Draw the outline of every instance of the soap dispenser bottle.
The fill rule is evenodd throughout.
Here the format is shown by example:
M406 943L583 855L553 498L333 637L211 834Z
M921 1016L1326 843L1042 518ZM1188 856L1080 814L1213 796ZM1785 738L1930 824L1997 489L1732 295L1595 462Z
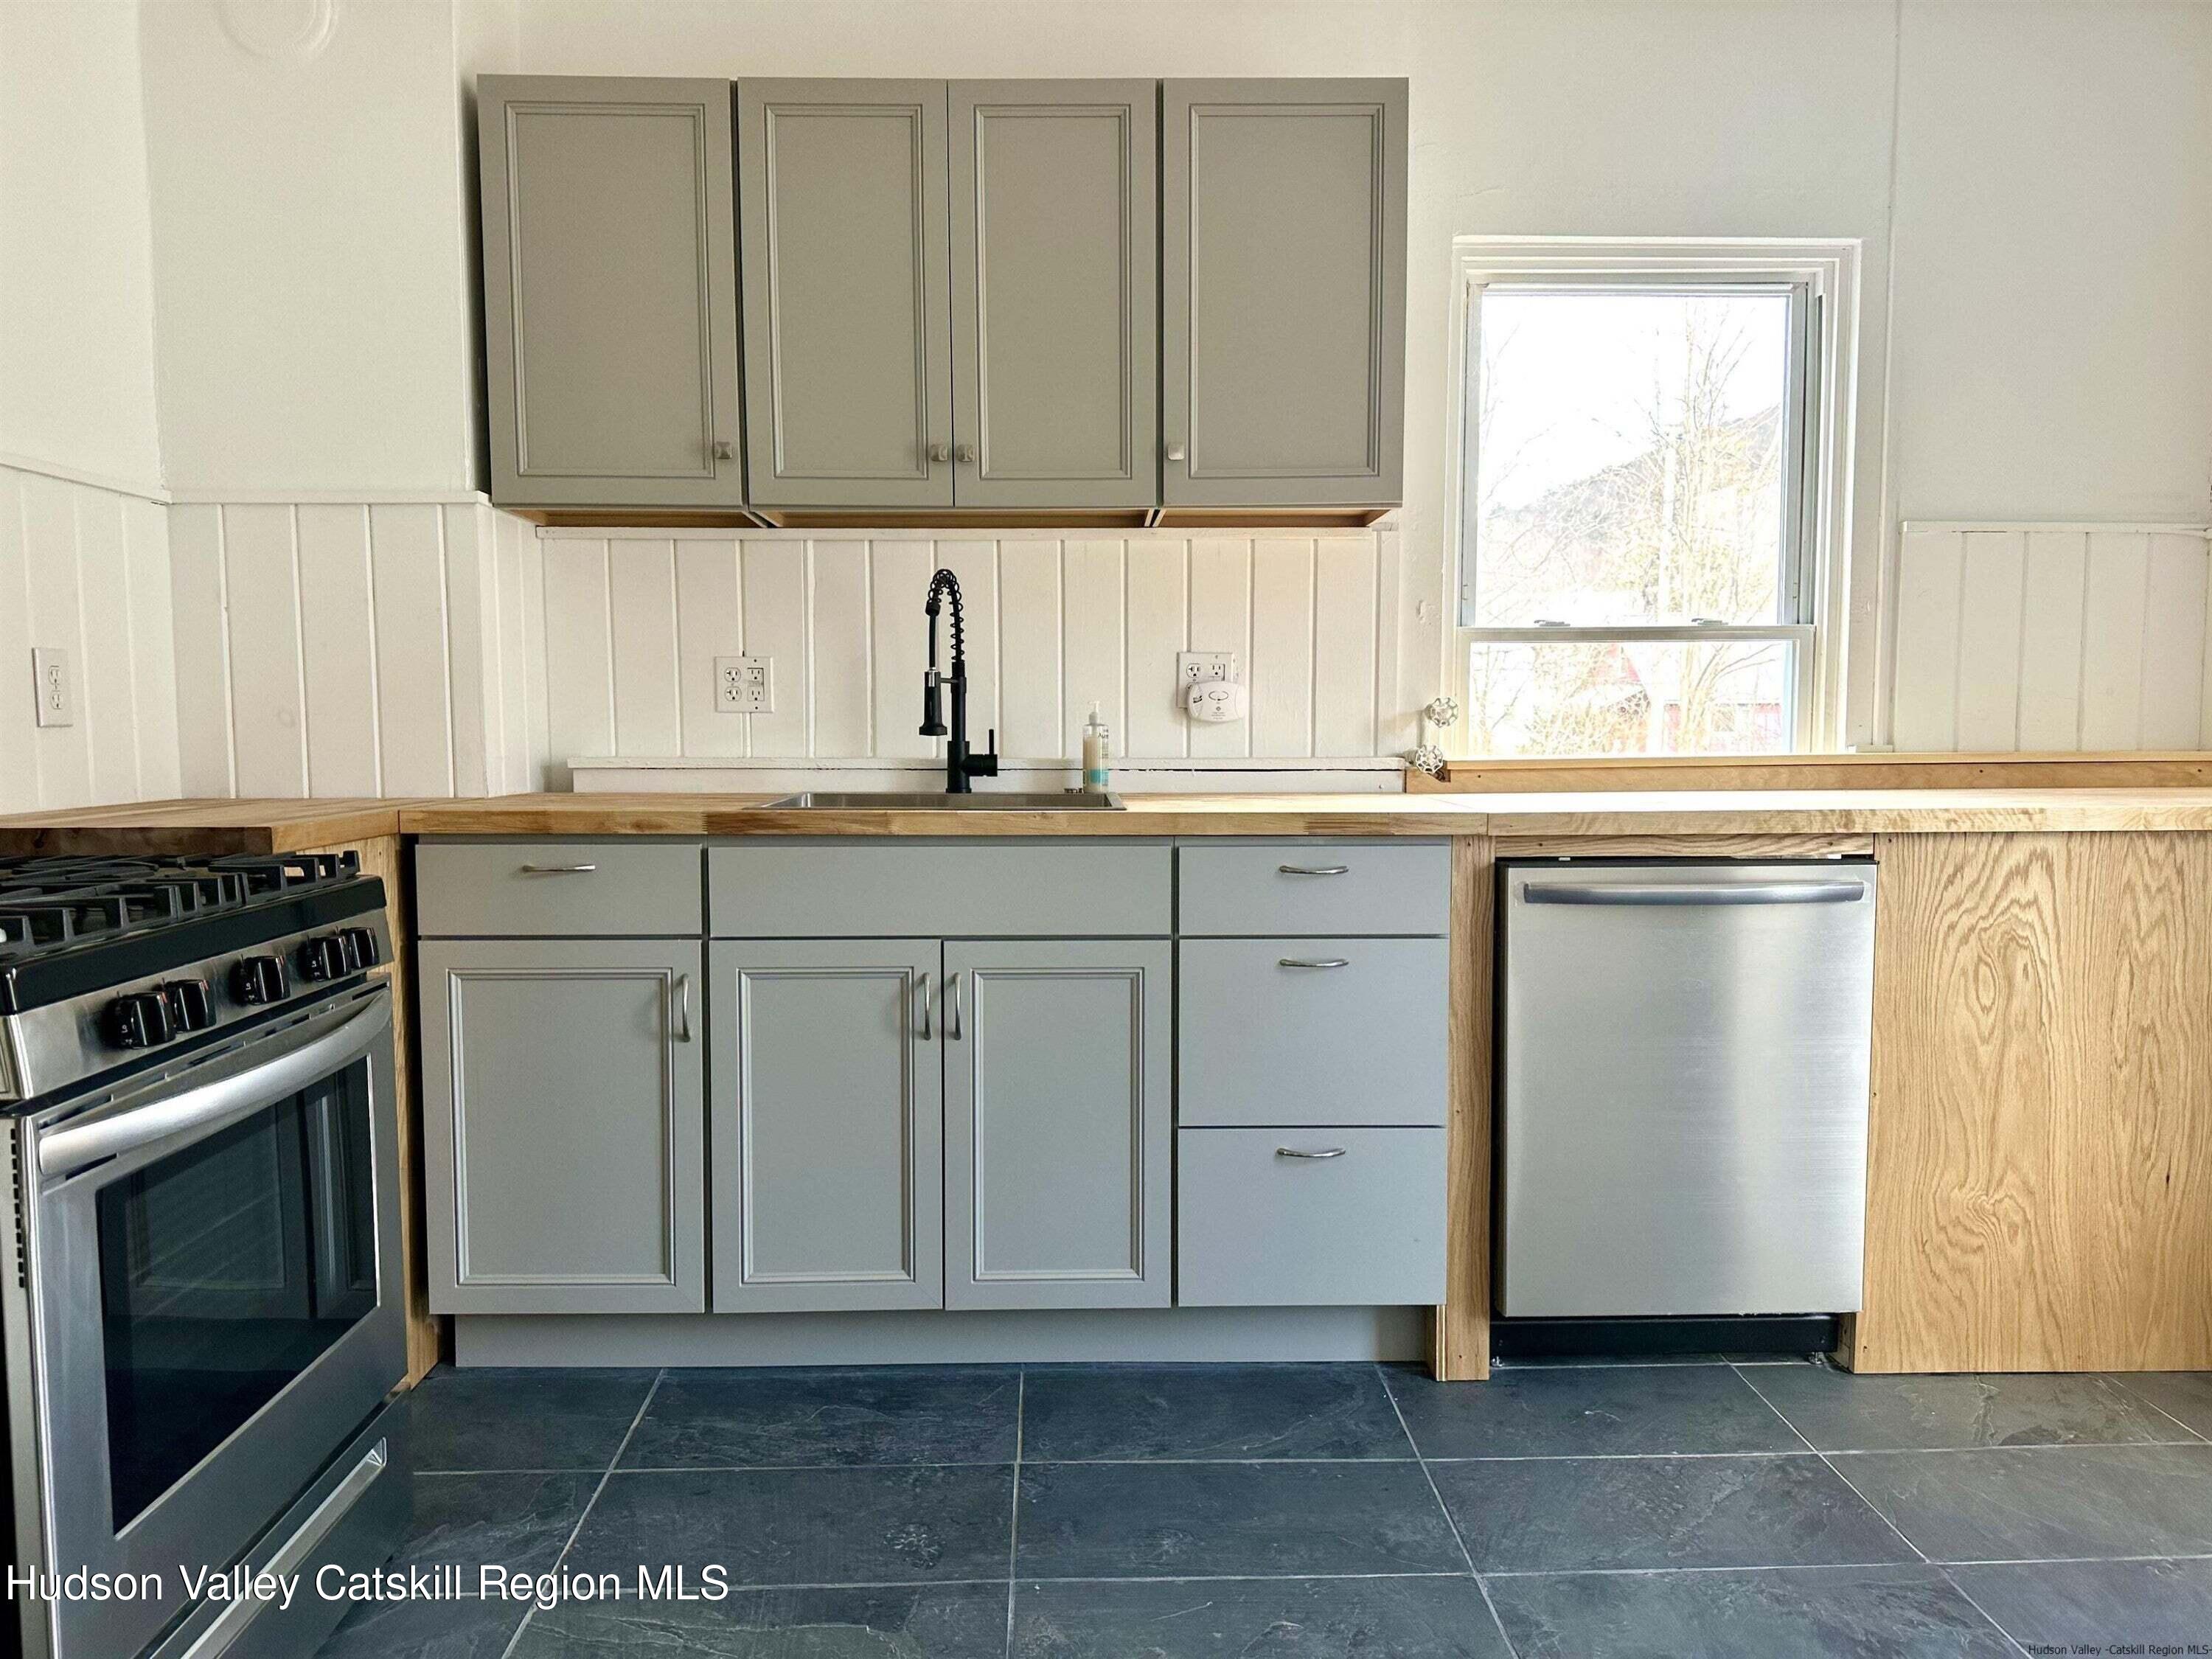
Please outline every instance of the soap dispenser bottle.
M1094 702L1082 732L1082 787L1085 792L1101 793L1108 792L1109 782L1109 768L1110 733L1100 716L1097 704Z

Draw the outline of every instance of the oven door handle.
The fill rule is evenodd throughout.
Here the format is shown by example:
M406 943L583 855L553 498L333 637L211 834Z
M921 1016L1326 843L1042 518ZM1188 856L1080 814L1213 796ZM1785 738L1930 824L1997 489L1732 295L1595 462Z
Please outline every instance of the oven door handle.
M39 1170L48 1177L60 1176L191 1128L218 1124L281 1100L358 1059L392 1024L392 1003L388 994L379 995L363 1010L248 1069L96 1121L56 1129L40 1138L38 1152Z

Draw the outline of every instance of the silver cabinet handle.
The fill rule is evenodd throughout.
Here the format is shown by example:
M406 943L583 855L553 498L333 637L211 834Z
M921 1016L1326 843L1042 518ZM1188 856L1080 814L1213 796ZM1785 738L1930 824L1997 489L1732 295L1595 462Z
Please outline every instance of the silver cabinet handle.
M546 865L526 864L519 866L518 874L532 877L596 872L597 864L587 862L565 865Z
M975 451L970 444L962 443L956 446L954 449L954 459L963 465L972 465L975 459Z
M1340 876L1349 873L1349 866L1341 865L1307 866L1285 864L1279 866L1279 872L1287 875L1300 877L1327 877Z
M964 1034L961 995L961 975L956 972L946 975L946 1037L952 1041L963 1041Z
M690 975L687 973L681 973L676 978L674 990L678 1017L675 1037L678 1042L688 1043L694 1041L690 1010Z
M933 981L927 974L921 975L920 983L921 1002L919 1036L924 1042L933 1039L933 1015L932 1009L934 990Z
M1349 966L1348 959L1340 958L1279 958L1279 966L1285 969L1341 969Z
M1609 885L1530 882L1523 890L1526 902L1534 904L1612 906L1733 906L1856 902L1866 896L1866 883L1857 880L1828 880L1788 883L1735 884L1644 884Z
M1348 1149L1340 1147L1306 1150L1279 1146L1276 1150L1276 1156L1282 1158L1309 1160L1325 1160L1346 1156Z
M951 449L944 443L932 443L927 447L927 459L933 465L941 465L951 459Z
M1170 462L1182 462L1186 458L1186 447L1182 443L1171 441L1165 446L1164 453L1165 459Z
M715 440L712 446L712 456L716 460L728 460L733 459L733 447L728 440Z

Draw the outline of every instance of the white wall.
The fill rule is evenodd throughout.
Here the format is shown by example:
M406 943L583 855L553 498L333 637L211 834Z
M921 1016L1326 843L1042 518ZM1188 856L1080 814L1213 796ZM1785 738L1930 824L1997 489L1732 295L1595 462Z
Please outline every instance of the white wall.
M454 8L445 0L338 3L326 37L270 46L210 0L161 0L140 7L164 453L171 487L180 495L219 501L260 492L354 495L358 499L471 488L475 447L470 397L473 279L468 266ZM276 0L264 30L281 43L287 14L312 19L315 8Z
M0 5L0 454L145 490L159 490L161 472L155 401L147 154L138 91L138 40L135 9L97 0L51 0L50 3Z

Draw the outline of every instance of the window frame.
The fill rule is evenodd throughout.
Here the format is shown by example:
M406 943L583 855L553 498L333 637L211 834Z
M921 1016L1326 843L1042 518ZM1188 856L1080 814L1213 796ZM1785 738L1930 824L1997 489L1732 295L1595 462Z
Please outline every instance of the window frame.
M1779 239L1612 239L1466 236L1454 239L1446 520L1451 592L1445 684L1464 690L1471 649L1478 645L1788 640L1795 645L1790 686L1791 752L1826 752L1839 747L1845 626L1844 559L1850 495L1850 385L1859 243ZM1476 436L1468 414L1480 390L1480 299L1492 289L1535 292L1784 292L1791 297L1787 391L1788 434L1781 617L1769 624L1547 624L1508 627L1474 626ZM1453 758L1466 758L1467 724L1446 729Z

